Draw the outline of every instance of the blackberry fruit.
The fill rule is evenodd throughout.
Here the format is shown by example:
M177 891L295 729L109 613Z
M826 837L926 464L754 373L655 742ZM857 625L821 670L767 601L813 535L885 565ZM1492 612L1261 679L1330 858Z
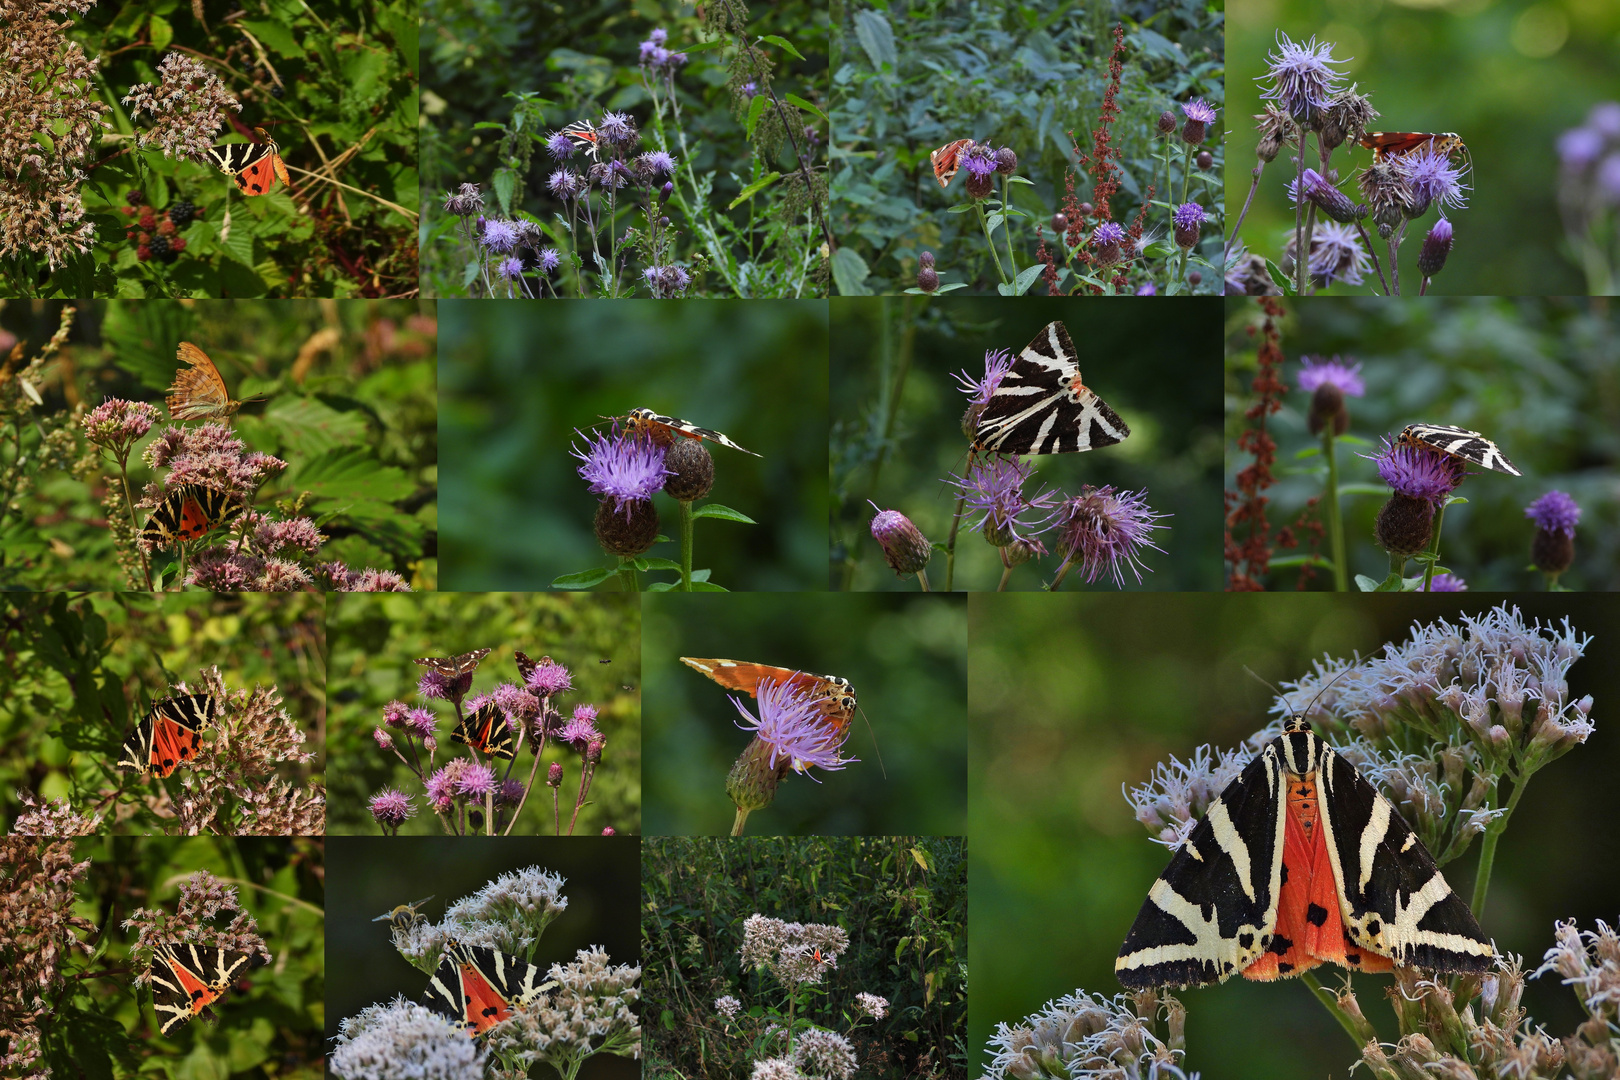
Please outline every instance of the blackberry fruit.
M134 207L140 206L144 203L145 199L144 193L138 189L129 191L126 196L127 205Z
M168 210L168 216L177 228L183 228L195 218L197 210L194 204L187 200L182 199L172 204Z
M168 238L162 235L155 235L150 240L147 246L153 257L162 257L168 255L170 251L169 241Z

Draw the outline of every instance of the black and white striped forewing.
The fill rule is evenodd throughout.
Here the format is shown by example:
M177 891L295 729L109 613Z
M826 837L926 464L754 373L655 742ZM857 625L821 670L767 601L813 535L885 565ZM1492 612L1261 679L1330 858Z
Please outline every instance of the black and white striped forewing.
M1491 969L1494 951L1465 902L1453 892L1430 855L1393 805L1362 778L1353 765L1322 742L1317 767L1320 812L1325 826L1329 857L1339 886L1342 919L1348 937L1360 947L1387 957L1397 964L1444 972L1482 972Z
M1407 426L1401 433L1400 441L1410 444L1421 443L1447 454L1458 457L1488 470L1520 477L1520 472L1505 456L1496 444L1481 433L1458 427L1421 423Z
M1284 771L1277 740L1272 741L1219 795L1152 887L1115 961L1119 982L1129 989L1222 982L1263 954L1276 923L1282 869Z
M489 1027L509 1017L511 1004L529 1004L545 991L555 988L557 983L545 981L541 969L518 958L492 948L452 943L446 949L424 995L426 1004L467 1028L470 1035L482 1035Z
M1078 355L1063 324L1055 321L1048 325L1020 352L981 413L975 429L975 449L1004 454L1046 454L1082 452L1120 442L1131 434L1127 425L1101 398L1083 384L1078 366Z

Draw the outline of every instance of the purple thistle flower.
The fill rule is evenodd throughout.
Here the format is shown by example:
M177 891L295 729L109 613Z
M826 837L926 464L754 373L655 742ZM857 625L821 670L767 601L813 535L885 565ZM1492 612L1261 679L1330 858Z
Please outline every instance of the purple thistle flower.
M1313 233L1308 263L1309 274L1324 288L1337 280L1351 286L1361 284L1371 264L1354 226L1329 220L1319 221Z
M1135 294L1137 296L1156 296L1156 284L1150 281L1139 287Z
M515 727L536 716L539 708L536 698L525 690L511 683L502 683L492 691L490 697L507 718L510 725Z
M745 720L736 726L753 733L770 749L769 764L774 768L780 761L789 760L794 769L807 775L811 766L834 772L857 759L840 757L840 751L849 733L849 728L840 733L837 728L828 723L812 693L799 690L786 681L760 684L757 694L758 718L748 710L742 699L732 697L733 704Z
M560 264L560 254L555 248L547 246L540 249L536 256L538 266L542 273L549 275L557 270Z
M669 54L667 49L650 40L639 43L640 63L645 66L660 66L664 64Z
M494 803L498 806L515 806L522 801L525 791L525 784L517 778L509 778L499 783L494 794Z
M1320 385L1331 384L1347 397L1361 397L1365 395L1365 388L1360 373L1362 365L1359 361L1349 367L1341 361L1337 354L1330 359L1310 356L1303 357L1301 370L1298 377L1298 389L1313 393Z
M464 761L454 781L455 794L476 801L482 801L487 793L493 790L496 780L493 767Z
M550 134L546 139L545 146L548 154L555 160L564 160L572 157L576 149L576 143L567 135L559 131Z
M447 811L452 807L455 793L455 779L451 765L447 765L430 775L424 785L427 797L436 811L442 813ZM458 764L466 759L456 759Z
M511 256L499 262L496 266L497 274L506 280L515 280L521 277L523 273L523 262L521 258L515 256Z
M425 669L419 678L418 687L418 694L425 698L446 700L450 699L453 688L451 680L441 673L431 669Z
M120 453L147 434L158 417L155 407L147 402L133 402L115 398L107 398L84 417L81 423L87 440Z
M591 706L582 704L576 706L571 717L558 737L560 741L571 744L576 750L583 751L591 740L600 734L595 725L597 710Z
M1449 255L1453 241L1453 227L1447 218L1440 216L1426 235L1421 246L1418 261L1419 270L1426 277L1432 277L1442 270Z
M1086 583L1093 583L1105 572L1110 573L1119 589L1123 587L1123 571L1129 568L1138 583L1142 582L1140 556L1143 548L1164 551L1152 539L1153 531L1169 527L1157 523L1158 519L1169 516L1152 510L1147 503L1145 492L1116 492L1110 485L1099 488L1085 485L1078 496L1061 502L1049 520L1059 531L1057 550L1064 555L1066 564L1077 565Z
M1613 153L1605 157L1599 165L1596 174L1598 186L1609 202L1620 203L1620 153Z
M629 115L617 112L606 111L597 127L598 134L603 141L626 147L636 139L637 133Z
M891 569L899 576L920 573L931 559L932 547L927 539L905 515L896 510L881 510L869 500L869 504L878 512L870 522L871 535L877 540Z
M1197 245L1201 232L1201 227L1207 216L1202 207L1194 202L1188 202L1177 207L1173 213L1172 221L1176 244L1185 250L1189 250Z
M643 178L669 177L674 173L675 163L672 157L667 152L659 150L643 153L637 160L637 171Z
M1433 576L1429 583L1429 592L1459 592L1468 591L1467 583L1462 577L1449 573L1441 573Z
M649 35L651 43L661 46L665 45L667 41L667 30L660 27L652 30Z
M393 700L385 705L383 711L384 723L390 727L399 728L404 726L409 708L403 701Z
M1213 124L1217 118L1216 110L1201 99L1194 99L1180 106L1185 117L1206 124Z
M1592 107L1586 121L1587 125L1600 134L1608 138L1620 141L1620 103L1612 102L1600 102Z
M998 160L995 150L986 144L974 143L958 157L960 167L964 169L973 177L985 179L997 171Z
M1461 179L1467 170L1467 166L1453 166L1445 153L1435 151L1432 147L1416 153L1400 155L1395 162L1395 170L1412 191L1412 209L1409 216L1418 216L1434 202L1443 207L1466 207L1465 185Z
M372 797L369 804L371 814L378 823L395 830L415 813L410 797L395 789L387 788Z
M1126 237L1126 231L1124 227L1115 222L1103 222L1094 231L1089 243L1094 248L1100 248L1119 245Z
M659 299L679 298L683 296L691 281L690 275L678 265L647 267L643 274L653 297Z
M511 252L518 240L518 231L513 223L499 219L484 219L480 242L487 250L497 253Z
M1439 505L1458 487L1466 475L1466 467L1462 460L1425 445L1412 445L1390 441L1385 437L1383 450L1378 455L1359 455L1374 460L1382 479L1397 493Z
M1566 493L1556 490L1551 490L1531 503L1525 510L1525 516L1537 524L1540 529L1549 532L1561 532L1566 536L1572 537L1581 515L1581 509L1574 499Z
M988 402L1013 364L1012 354L1007 350L987 350L984 359L985 370L982 378L976 380L967 375L965 369L954 376L960 384L958 388L968 396L971 405L983 406Z
M532 692L541 697L549 697L572 690L571 673L567 667L547 659L536 665L527 678L526 685Z
M1599 158L1605 149L1607 141L1600 132L1584 127L1578 127L1561 133L1557 141L1557 149L1564 169L1574 171L1583 171Z
M579 475L588 482L590 491L614 502L617 508L627 513L631 503L650 499L651 495L663 488L666 476L672 475L664 466L665 448L650 441L615 431L612 435L586 436L586 448L571 447L570 453L583 463L578 469Z
M946 482L952 484L966 500L964 515L981 514L980 520L971 527L981 530L990 542L1001 548L1021 540L1031 541L1045 530L1023 520L1022 516L1032 510L1050 508L1058 493L1051 488L1031 497L1025 496L1023 485L1033 474L1034 466L1015 458L993 456L988 458L976 458L971 464L966 477L951 476Z
M410 709L405 718L405 724L413 734L420 738L426 739L436 734L437 722L435 714L430 710L422 708Z
M565 200L576 198L585 189L585 182L577 173L570 169L563 168L555 170L551 173L546 182L549 191L554 197Z
M376 727L373 732L373 737L379 748L383 750L391 749L393 744L393 737L384 727Z
M741 86L741 92L746 99L751 100L760 93L757 83L753 80L748 80Z
M1297 44L1279 31L1277 35L1277 49L1267 58L1268 72L1256 81L1272 80L1260 95L1262 99L1275 101L1297 121L1310 120L1319 111L1325 109L1342 87L1342 73L1333 69L1331 65L1341 62L1331 56L1332 44L1325 42L1319 44L1314 37L1304 45Z

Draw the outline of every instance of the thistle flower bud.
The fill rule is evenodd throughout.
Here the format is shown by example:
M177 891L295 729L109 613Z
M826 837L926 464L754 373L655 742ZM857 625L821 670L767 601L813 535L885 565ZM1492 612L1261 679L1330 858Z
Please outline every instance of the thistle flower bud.
M546 780L547 785L555 788L561 785L563 778L563 766L559 763L554 762L549 765Z
M934 293L939 287L939 278L935 269L929 265L923 265L917 273L917 287L925 293Z
M1426 277L1432 277L1440 272L1445 263L1452 245L1453 231L1451 224L1446 218L1440 217L1425 236L1418 259L1419 271Z
M1194 287L1198 286L1202 280L1202 275L1200 271L1196 269L1192 269L1187 273L1186 277L1189 284Z
M1052 215L1051 220L1051 227L1054 232L1060 236L1066 232L1068 224L1068 220L1067 215L1061 212L1057 212Z
M1082 218L1089 217L1094 213L1094 205L1088 202L1084 202L1080 204L1079 209Z
M1375 538L1391 554L1408 557L1426 549L1431 539L1434 507L1429 500L1410 496L1395 492L1379 511L1375 524Z
M727 794L740 811L753 811L768 807L774 800L775 791L789 766L787 760L773 766L771 760L775 752L771 745L756 737L737 759L729 773L726 782Z
M712 488L714 477L714 465L712 457L701 440L677 437L665 455L664 466L671 473L665 480L664 491L680 502L690 502L707 496Z
M1332 219L1343 224L1354 223L1367 214L1366 207L1355 204L1341 191L1315 170L1305 169L1301 185L1307 198Z
M1343 435L1348 427L1350 417L1346 407L1344 394L1338 385L1331 382L1322 382L1314 392L1308 420L1309 429L1313 435L1319 435L1331 422L1335 435Z
M1168 134L1175 130L1176 124L1176 118L1174 112L1170 110L1164 110L1158 119L1157 124L1158 131L1162 134Z
M930 250L925 250L919 254L919 263L921 267L928 268L934 268L936 262L934 254Z
M1199 152L1195 158L1195 162L1198 168L1206 171L1213 167L1213 154L1207 150Z
M921 572L931 559L932 548L928 540L906 516L895 510L880 510L871 522L871 532L882 548L886 561L899 577Z
M1010 147L1002 147L996 153L996 172L1003 175L1010 175L1016 170L1017 158L1016 154Z
M606 553L627 558L643 554L653 546L659 531L659 521L656 509L650 499L628 499L617 502L612 498L605 498L598 504L593 527L598 541Z

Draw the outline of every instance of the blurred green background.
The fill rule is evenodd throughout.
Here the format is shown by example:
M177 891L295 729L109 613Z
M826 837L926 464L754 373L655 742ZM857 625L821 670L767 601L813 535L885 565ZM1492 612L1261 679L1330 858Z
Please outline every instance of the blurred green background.
M702 519L695 526L694 567L713 569L712 581L732 591L820 588L826 548L826 406L827 307L824 301L742 301L676 305L633 299L575 304L493 305L451 300L441 306L446 337L441 365L441 427L446 471L457 479L446 491L441 540L449 570L445 589L546 589L557 576L617 564L596 544L592 524L598 500L579 476L570 446L586 444L579 432L642 406L723 433L761 458L714 446L715 484L708 500L745 513L757 526ZM679 517L672 499L655 496L666 536L678 537ZM679 560L678 541L655 545L648 555ZM673 576L660 572L642 577L642 586Z
M647 997L646 1076L741 1078L766 1054L737 1032L752 1032L771 1008L786 1009L781 985L767 972L740 969L744 922L755 913L786 921L837 925L849 934L850 947L812 993L811 1005L799 1018L850 1036L861 1077L930 1077L959 1080L968 1075L961 1044L967 1004L966 981L967 908L966 841L963 837L815 837L716 838L653 837L644 842L643 887L647 900L643 926ZM860 991L881 996L891 1004L887 1017L853 1025ZM712 1003L725 993L740 999L745 1014L728 1026Z
M434 711L440 718L436 767L470 750L450 740L455 714L449 702L420 698L415 689L424 669L413 662L417 658L450 656L488 647L494 649L476 669L470 694L491 693L499 683L519 683L513 651L521 650L537 662L544 654L570 669L574 689L555 704L568 717L579 703L598 708L597 726L608 741L574 834L597 836L606 825L623 834L640 832L640 609L634 597L560 594L347 594L329 594L328 624L332 640L333 748L340 763L329 811L328 834L379 834L366 802L386 785L413 796L418 813L402 827L402 834L441 836L444 827L426 804L421 783L393 752L378 749L371 732L382 723L382 706L395 699ZM580 754L554 743L549 745L514 834L554 834L551 791L544 782L549 762L563 764L562 823L565 834L579 780ZM526 739L508 775L527 782L533 760Z
M319 550L320 561L341 560L352 570L370 567L398 571L416 588L436 588L437 566L432 542L436 525L437 405L435 384L436 320L434 305L407 301L145 301L79 302L65 346L46 366L38 390L42 403L27 410L14 430L0 409L0 483L20 504L0 510L0 585L33 589L133 587L120 571L106 520L104 475L117 476L116 462L84 441L78 419L108 396L153 403L162 419L130 455L130 479L138 486L156 478L140 455L168 424L164 396L176 373L178 342L193 341L213 360L234 399L253 399L233 418L233 430L249 450L275 454L289 465L260 488L258 506L311 492L305 511L330 539ZM20 339L24 367L57 331L64 304L0 304L0 355ZM41 470L40 441L60 426L70 431L66 454L89 459L83 468ZM0 402L16 393L0 388Z
M656 594L645 597L643 643L650 680L646 729L647 833L728 835L736 812L725 792L725 777L752 737L734 725L742 719L729 698L738 696L756 717L757 703L740 692L728 690L680 662L679 657L731 659L843 677L851 682L860 706L843 753L862 760L834 773L814 770L815 780L793 773L780 785L773 805L749 815L745 834L965 834L966 608L962 597L800 593L783 595Z
M541 967L573 960L578 949L603 946L614 965L639 963L639 841L633 837L596 837L575 841L546 837L506 837L485 843L442 837L335 837L330 840L333 857L330 886L328 949L333 960L326 1028L328 1037L336 1036L339 1023L368 1006L387 1003L397 995L421 1004L429 975L414 968L392 945L389 923L371 921L398 906L432 898L417 910L427 921L440 922L448 905L480 890L503 874L534 866L563 875L568 909L548 927L530 961ZM589 1059L578 1074L584 1080L631 1080L641 1075L639 1061L603 1054Z
M1228 9L1230 167L1226 173L1227 205L1236 213L1250 190L1258 135L1251 117L1262 112L1261 83L1278 30L1300 44L1313 37L1332 44L1347 86L1354 82L1379 112L1372 130L1458 133L1466 143L1473 165L1469 206L1448 214L1457 230L1452 255L1429 289L1443 294L1550 295L1586 293L1585 278L1567 257L1555 198L1559 164L1553 143L1561 132L1582 122L1590 105L1616 96L1615 69L1620 56L1620 5L1596 0L1233 0ZM1284 187L1294 174L1287 150L1267 167L1239 237L1251 251L1276 261L1295 217ZM1401 252L1403 286L1415 291L1417 246L1437 215L1432 211L1411 225ZM1358 149L1332 157L1343 180L1371 163L1371 151ZM1370 272L1360 292L1371 292L1378 276ZM1341 183L1340 187L1361 202L1355 183ZM1384 262L1384 243L1369 230ZM1314 148L1306 165L1316 167Z
M970 820L973 984L969 1046L977 1065L996 1022L1013 1022L1077 987L1109 997L1118 992L1113 958L1169 853L1150 839L1121 795L1121 786L1141 784L1171 754L1185 762L1201 742L1229 749L1266 724L1273 695L1243 668L1273 683L1300 678L1314 658L1374 654L1387 642L1405 641L1412 622L1488 611L1493 602L1485 597L1208 594L1170 596L972 597ZM1594 694L1597 733L1534 777L1499 843L1482 924L1499 950L1522 954L1532 970L1551 941L1554 920L1575 918L1590 931L1599 917L1613 925L1620 888L1620 843L1611 824L1620 816L1620 747L1610 719L1620 688L1613 650L1620 639L1620 608L1605 597L1524 595L1515 599L1526 619L1568 620L1595 640L1569 674L1570 700ZM1210 1080L1280 1080L1345 1075L1358 1050L1298 980L1263 985L1237 978L1224 985L1176 994L1188 1006L1186 1069ZM1556 1039L1587 1019L1574 995L1552 975L1527 982L1523 1005ZM1383 992L1390 978L1356 977L1362 1008L1387 1043L1396 1035ZM1471 889L1478 843L1444 870L1454 890ZM1334 967L1321 981L1335 986L1339 972Z
M0 817L13 822L19 810L18 790L67 800L79 814L105 813L104 828L146 832L162 823L136 806L145 792L180 791L181 773L163 781L117 770L122 744L151 704L181 679L195 690L201 669L217 665L228 687L240 689L274 685L282 695L285 709L306 736L305 750L316 754L308 764L283 764L281 776L319 784L325 771L326 689L324 598L321 594L125 593L84 595L7 593L0 601ZM107 806L107 789L128 785L126 806Z
M1573 496L1583 511L1575 536L1575 563L1558 583L1570 589L1620 590L1620 315L1604 299L1388 299L1317 297L1284 301L1281 345L1286 355L1282 381L1296 388L1303 355L1361 361L1367 396L1349 399L1350 429L1338 449L1340 484L1372 485L1366 491L1343 494L1348 569L1383 581L1389 558L1373 537L1374 518L1389 494L1373 463L1355 455L1373 454L1411 422L1450 424L1482 432L1498 444L1523 477L1478 471L1457 493L1469 502L1448 507L1443 524L1441 561L1476 590L1544 589L1543 575L1529 564L1535 524L1524 517L1524 507L1553 488ZM1305 425L1311 396L1292 388L1267 427L1279 444L1269 516L1274 529L1294 521L1308 499L1321 495L1325 478L1320 456L1299 456L1321 446ZM1251 395L1257 340L1247 332L1264 318L1255 301L1228 299L1226 374L1228 460L1226 488L1235 488L1233 473L1253 460L1234 448ZM1270 575L1273 587L1294 588L1299 572L1282 568ZM1331 588L1331 572L1323 570L1311 585Z
M46 1045L71 1055L46 1059L59 1076L167 1075L199 1077L274 1076L298 1080L322 1076L325 981L324 844L320 838L110 837L70 841L76 860L92 860L88 875L76 886L79 899L73 912L103 930L105 951L85 966L72 997L51 1009L58 1037L68 1041ZM241 908L251 915L273 958L270 965L249 970L213 1009L218 1021L192 1020L166 1037L159 1035L147 985L132 989L128 950L135 936L118 928L137 908L163 909L173 917L184 878L203 869L236 890Z
M1159 590L1215 589L1220 581L1219 528L1224 514L1216 480L1220 465L1216 389L1209 376L1219 301L1192 299L1170 305L1113 298L1026 298L1013 305L996 298L834 299L832 366L834 547L830 569L834 588L918 590L915 576L897 579L870 533L871 499L882 509L899 509L934 543L946 542L956 499L942 480L965 471L967 442L960 425L968 401L951 375L964 370L976 381L983 376L985 352L1005 349L1016 355L1052 320L1063 321L1076 348L1082 377L1132 428L1126 441L1088 453L1029 457L1038 468L1025 493L1052 484L1075 496L1084 483L1142 492L1168 528L1153 534L1163 553L1145 549L1142 585L1126 572L1126 589ZM956 589L992 590L1003 572L999 555L979 534L965 532L957 538ZM1014 570L1008 589L1033 589L1050 580L1061 560L1052 556ZM927 571L933 588L944 588L945 557L937 551ZM1078 574L1070 573L1063 588L1086 589ZM1089 588L1114 590L1111 577Z

